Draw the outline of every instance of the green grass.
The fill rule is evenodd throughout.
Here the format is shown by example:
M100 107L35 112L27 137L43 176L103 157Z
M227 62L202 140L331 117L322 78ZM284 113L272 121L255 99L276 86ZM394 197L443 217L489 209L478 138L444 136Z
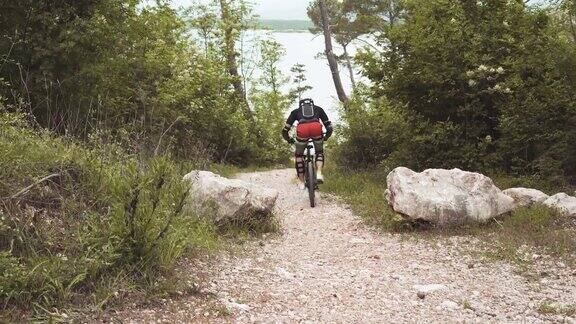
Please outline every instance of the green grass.
M185 207L189 186L181 180L194 166L164 157L144 160L140 157L127 154L119 147L109 144L89 147L49 133L32 130L25 125L20 116L4 113L0 117L0 302L0 321L45 320L81 317L84 312L98 312L120 304L129 297L140 296L145 299L168 293L171 289L186 290L173 281L175 262L184 256L193 256L220 249L236 236L278 230L273 218L264 218L268 222L243 224L247 228L236 231L237 224L218 225L213 223L212 215ZM221 168L229 172L233 168Z
M405 220L391 209L385 198L386 178L385 174L379 170L361 172L345 171L329 165L325 173L327 180L322 189L339 196L360 216L368 223L381 230L391 232L413 233L419 237L434 239L449 236L463 236L467 235L479 238L488 249L481 254L490 259L505 260L525 268L529 266L532 260L527 258L521 247L527 247L563 260L572 265L576 265L576 223L571 219L563 216L551 209L541 205L537 205L530 208L521 208L509 214L485 224L470 224L449 228L437 228L429 225L425 226L418 223L411 223Z
M368 223L380 229L389 231L398 230L410 225L402 219L402 217L393 211L387 203L384 195L384 191L386 187L386 176L376 171L355 172L342 170L328 164L325 171L326 181L322 186L322 190L332 193L342 198L346 203L350 205L356 214L360 216Z
M469 300L465 299L461 301L462 308L465 309L474 310L474 309L471 304Z
M576 315L576 304L568 305L556 305L548 301L544 301L539 305L538 312L544 315L557 315L572 316Z

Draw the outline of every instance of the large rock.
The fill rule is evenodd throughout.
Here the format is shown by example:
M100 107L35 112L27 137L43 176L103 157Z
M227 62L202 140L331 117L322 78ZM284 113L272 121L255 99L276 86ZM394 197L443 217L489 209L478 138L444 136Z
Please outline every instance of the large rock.
M569 216L576 216L576 198L568 195L564 193L560 193L550 197L544 201L544 205L558 210L562 213Z
M527 207L532 205L535 203L542 203L550 197L541 191L535 189L525 188L509 188L511 189L504 190L503 193L513 198L517 206L522 207Z
M243 181L235 179L228 179L207 171L194 171L183 177L192 184L188 202L195 208L200 210L214 208L214 222L231 221L240 221L255 217L266 217L270 215L278 197L278 192L274 190L265 188Z
M392 171L387 178L388 187L386 191L386 197L389 203L395 211L404 215L413 220L423 220L443 225L459 224L469 222L485 222L490 219L514 210L514 199L504 194L493 183L491 179L481 174L463 171L458 169L449 170L439 169L430 169L421 173L417 173L407 168L401 167Z

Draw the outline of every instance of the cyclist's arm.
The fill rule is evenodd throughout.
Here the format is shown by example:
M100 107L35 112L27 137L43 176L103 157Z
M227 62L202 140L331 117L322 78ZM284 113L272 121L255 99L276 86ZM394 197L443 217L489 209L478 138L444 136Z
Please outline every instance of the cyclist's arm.
M292 126L296 120L296 116L294 111L293 111L288 118L284 127L282 131L282 136L284 139L285 140L289 142L291 139L290 140L289 132L292 127Z

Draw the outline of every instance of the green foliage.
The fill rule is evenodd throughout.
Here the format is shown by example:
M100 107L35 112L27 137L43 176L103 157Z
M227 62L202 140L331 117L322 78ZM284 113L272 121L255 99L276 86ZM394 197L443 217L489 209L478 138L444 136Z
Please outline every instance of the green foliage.
M94 1L61 1L54 5L44 1L24 1L12 2L2 7L5 12L0 18L0 77L8 82L0 84L0 93L6 100L6 106L11 112L24 111L35 117L31 121L38 126L85 140L96 137L105 142L119 143L127 151L147 156L156 156L167 152L180 159L226 162L241 164L253 163L261 152L254 149L257 134L253 133L253 120L245 98L238 96L237 85L241 83L240 76L231 74L231 56L226 46L238 40L241 32L254 24L250 7L246 2L238 0L223 2L229 10L224 15L215 4L192 7L185 15L180 15L165 1L159 1L152 6L142 6L138 0L98 0ZM189 27L196 28L198 32L191 35Z
M291 99L300 101L303 97L306 92L314 88L306 83L307 80L305 67L303 64L297 63L290 69L293 74L293 81L292 81L294 88L290 94Z
M372 82L371 94L359 99L367 104L362 113L378 110L387 115L386 121L374 122L375 132L379 131L395 138L395 145L384 143L385 151L367 149L357 153L373 165L381 162L389 156L394 157L394 161L416 169L435 167L457 167L491 173L502 172L517 175L535 175L555 181L557 185L572 181L576 178L574 143L576 116L574 71L576 71L576 55L574 43L561 36L560 28L546 9L532 8L519 1L458 1L437 0L431 1L411 0L402 3L401 19L381 32L377 38L381 51L364 50L357 58L365 74ZM362 147L361 139L348 142L347 147ZM357 110L345 117L352 127ZM407 126L394 129L389 126L400 120ZM386 154L390 146L394 151Z
M215 229L204 217L184 208L187 189L181 180L185 171L166 158L157 158L143 164L114 145L104 145L97 149L89 149L46 133L37 133L24 127L21 117L4 113L0 119L0 270L0 297L4 307L20 306L39 314L71 304L79 305L91 302L97 307L102 307L117 300L117 295L101 293L104 284L120 276L129 277L137 286L164 274L182 254L193 249L213 248L217 242Z
M334 35L336 42L344 46L346 46L361 36L367 34L375 29L377 24L381 22L381 14L390 1L379 1L376 3L372 1L356 0L348 0L344 1L332 0L325 0L326 5L330 19L330 28ZM322 33L322 24L318 0L310 3L307 9L307 14L315 26L309 30L315 34Z
M289 155L289 147L282 139L279 135L279 131L284 127L284 114L289 107L291 100L291 95L282 93L282 89L288 82L288 78L284 77L278 67L278 63L284 54L284 50L280 44L272 40L265 40L260 42L260 58L258 66L262 74L254 83L251 95L251 101L253 105L253 117L255 122L257 133L257 144L255 148L258 158L257 162L261 164L276 164L286 162Z
M406 119L399 110L394 108L384 97L370 102L366 89L358 88L355 96L346 109L342 111L342 118L347 122L336 131L340 144L336 146L334 154L339 165L345 168L369 168L386 161L387 166L396 167L393 155L399 155L400 144L406 141L409 135L409 126Z

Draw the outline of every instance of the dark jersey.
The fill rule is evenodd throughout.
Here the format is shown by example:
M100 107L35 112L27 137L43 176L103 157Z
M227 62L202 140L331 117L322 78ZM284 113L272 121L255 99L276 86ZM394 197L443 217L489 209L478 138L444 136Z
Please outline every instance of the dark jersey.
M314 106L314 116L310 118L305 118L303 115L302 109L298 108L292 111L287 119L286 124L291 127L296 121L302 123L321 120L325 126L328 126L330 123L328 116L322 108L318 106Z

